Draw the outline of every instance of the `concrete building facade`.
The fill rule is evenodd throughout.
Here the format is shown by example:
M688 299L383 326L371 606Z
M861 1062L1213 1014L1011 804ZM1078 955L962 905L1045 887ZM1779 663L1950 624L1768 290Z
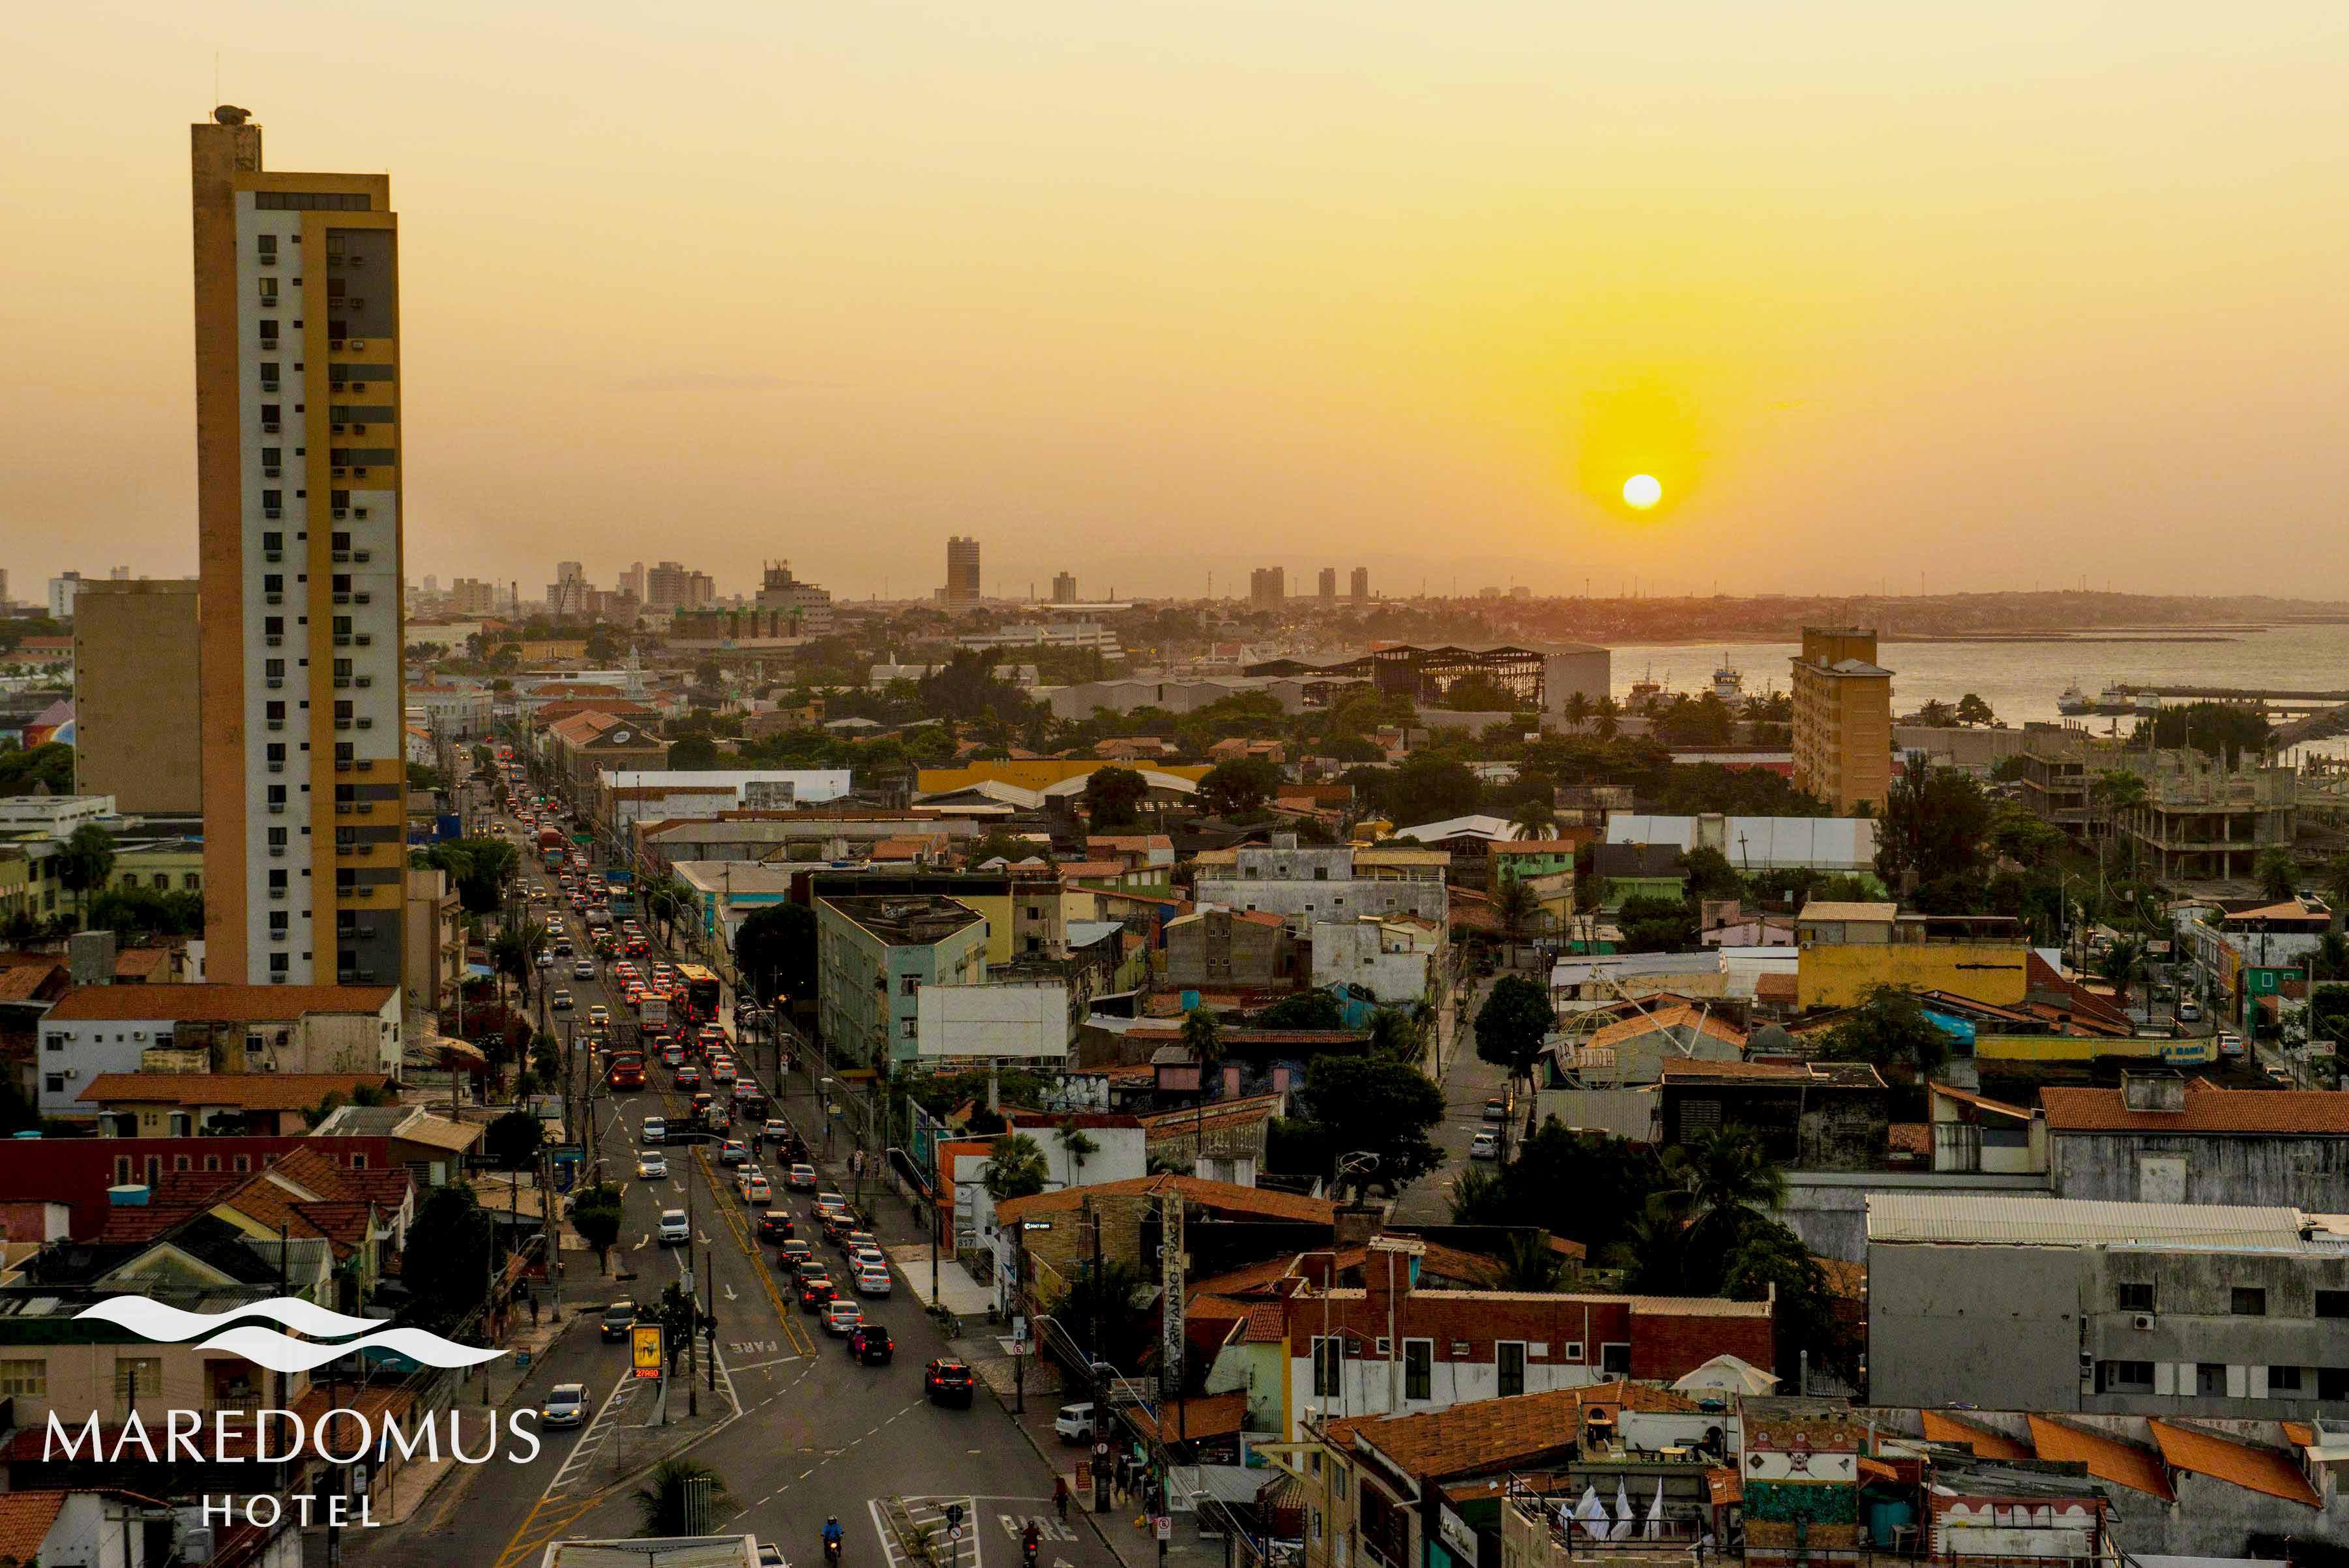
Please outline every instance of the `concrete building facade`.
M76 794L113 795L124 813L199 814L202 809L202 713L199 670L198 583L191 579L85 582L73 616Z
M814 902L818 923L818 1023L832 1062L875 1064L913 1059L921 1054L918 995L925 985L978 984L987 977L988 923L977 911L950 898L933 895L818 897Z
M1794 784L1826 801L1839 815L1850 815L1862 803L1882 805L1891 780L1891 671L1877 665L1877 632L1871 628L1803 628L1801 653L1792 660Z

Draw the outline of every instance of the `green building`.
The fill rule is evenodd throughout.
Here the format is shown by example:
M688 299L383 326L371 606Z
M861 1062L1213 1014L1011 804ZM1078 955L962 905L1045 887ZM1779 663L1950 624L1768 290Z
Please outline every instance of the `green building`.
M988 922L976 911L957 900L936 895L818 897L814 903L818 922L818 1026L834 1062L872 1065L913 1059L920 1054L916 998L923 984L978 985L986 980Z

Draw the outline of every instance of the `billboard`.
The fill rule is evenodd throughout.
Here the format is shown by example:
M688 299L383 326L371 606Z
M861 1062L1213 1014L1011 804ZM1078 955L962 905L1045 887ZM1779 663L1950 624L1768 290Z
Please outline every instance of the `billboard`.
M661 1377L664 1363L663 1329L661 1325L638 1324L631 1327L631 1364L633 1376L637 1378L657 1378Z
M921 1057L1063 1058L1069 1044L1068 992L1064 981L963 985L922 985L916 994L917 1054Z

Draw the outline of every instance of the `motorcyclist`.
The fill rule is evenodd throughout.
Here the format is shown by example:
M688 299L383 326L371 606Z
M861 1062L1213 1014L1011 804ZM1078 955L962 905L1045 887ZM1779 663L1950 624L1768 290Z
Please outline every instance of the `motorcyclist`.
M843 1533L836 1516L828 1517L822 1532L824 1554L827 1562L838 1562L842 1552Z
M1040 1529L1037 1522L1030 1519L1024 1528L1021 1538L1023 1563L1032 1564L1037 1562L1040 1545Z

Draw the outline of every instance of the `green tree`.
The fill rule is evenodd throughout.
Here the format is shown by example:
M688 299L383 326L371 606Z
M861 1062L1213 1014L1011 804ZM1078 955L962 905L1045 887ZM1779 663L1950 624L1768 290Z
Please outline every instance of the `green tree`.
M2271 846L2261 853L2255 865L2254 875L2264 896L2271 900L2280 902L2293 898L2299 879L2299 869L2291 850L2282 846Z
M506 1113L489 1124L483 1134L483 1150L502 1170L519 1172L535 1168L543 1144L543 1127L539 1117L527 1111L519 1109Z
M1474 814L1481 801L1483 787L1476 774L1464 762L1438 754L1421 752L1411 756L1387 776L1384 806L1392 821L1404 827Z
M1988 703L1976 693L1968 692L1960 699L1955 710L1955 720L1959 724L1968 726L1989 727L1997 723L1995 713Z
M1503 1274L1495 1288L1506 1291L1552 1294L1564 1287L1569 1269L1567 1260L1548 1244L1548 1237L1543 1233L1527 1233L1512 1237L1503 1256Z
M1221 1024L1215 1013L1204 1005L1187 1011L1181 1027L1181 1043L1198 1064L1203 1095L1206 1095L1219 1070L1223 1054Z
M1063 1119L1056 1130L1056 1139L1061 1147L1069 1172L1065 1186L1080 1185L1085 1160L1100 1149L1099 1142L1084 1131L1075 1117L1071 1116Z
M1204 809L1227 818L1253 813L1273 797L1283 780L1280 767L1263 757L1240 757L1216 764L1198 782L1197 797Z
M1522 941L1537 919L1540 911L1539 900L1522 878L1512 876L1501 878L1490 896L1494 916L1511 942Z
M1447 1199L1452 1224L1466 1226L1504 1226L1513 1222L1511 1201L1502 1171L1474 1166L1454 1179Z
M1500 1174L1504 1200L1495 1223L1535 1226L1584 1243L1589 1256L1597 1258L1619 1241L1636 1221L1648 1197L1662 1181L1658 1157L1651 1146L1567 1127L1552 1116L1518 1144L1515 1157Z
M1309 1062L1303 1097L1312 1119L1322 1125L1333 1148L1340 1154L1366 1152L1377 1158L1373 1169L1339 1172L1340 1185L1350 1188L1358 1199L1366 1188L1375 1183L1394 1193L1443 1163L1444 1154L1427 1136L1444 1118L1445 1105L1443 1090L1414 1066L1381 1057L1330 1055L1316 1056Z
M735 958L738 970L762 1002L771 1004L780 996L812 1003L817 991L817 919L812 909L793 902L759 908L744 919L736 935Z
M1620 703L1610 693L1598 698L1593 705L1593 731L1601 740L1612 740L1619 732Z
M2273 726L2257 707L2206 701L2163 708L2151 720L2139 720L2134 740L2140 748L2149 740L2159 747L2189 746L2214 758L2235 758L2264 753Z
M703 1537L714 1533L719 1521L734 1511L734 1501L719 1472L697 1459L675 1458L660 1461L634 1496L639 1517L638 1538Z
M55 796L73 794L76 764L74 748L68 743L49 742L25 751L0 752L0 796L19 796L43 790ZM22 624L0 622L0 628Z
M704 771L720 766L720 753L714 740L706 734L687 734L670 743L667 749L667 767L674 771Z
M515 845L501 837L481 836L462 838L435 845L423 853L426 865L446 871L465 910L480 917L498 912L512 881L520 867L521 855Z
M2330 901L2338 925L2349 920L2349 854L2335 855L2327 862L2323 874L2323 888Z
M2128 1006L2130 984L2143 973L2147 955L2143 944L2131 937L2120 937L2095 960L2097 971L2114 989L2117 1003L2125 1009Z
M1685 900L1640 894L1624 900L1616 911L1616 922L1624 938L1626 950L1637 952L1672 952L1688 950L1699 944L1698 918Z
M443 1326L466 1315L484 1302L493 1262L493 1223L479 1206L472 1188L460 1182L434 1189L419 1207L402 1251L401 1280L415 1300L418 1314L428 1325Z
M1546 797L1521 799L1510 808L1509 820L1520 840L1547 840L1556 832L1557 819L1554 805Z
M1737 1300L1775 1299L1776 1371L1783 1378L1795 1376L1806 1351L1812 1366L1832 1368L1847 1377L1857 1372L1857 1346L1847 1343L1821 1264L1789 1228L1763 1215L1747 1214L1738 1226L1731 1244L1721 1253L1717 1269L1701 1282L1708 1293Z
M1512 1080L1529 1080L1547 1038L1556 1026L1556 1012L1546 986L1522 976L1508 973L1495 981L1474 1023L1479 1059L1506 1068Z
M1893 1067L1912 1075L1920 1082L1934 1076L1948 1058L1949 1036L1927 1016L1925 1009L1914 992L1903 988L1881 985L1872 988L1847 1018L1824 1033L1818 1041L1821 1054L1833 1059L1868 1061L1880 1067Z
M109 832L91 823L76 827L52 859L55 871L65 889L76 895L78 910L86 916L89 893L104 888L111 876L116 859L115 839Z
M1911 753L1896 771L1878 815L1877 871L1887 886L1906 893L1926 886L1978 877L1992 816L1990 800L1975 779L1954 769L1934 767L1922 753Z
M617 1241L623 1219L622 1197L619 1189L606 1183L595 1186L579 1194L574 1204L573 1223L583 1240L596 1254L600 1274L607 1272L608 1251Z
M1700 846L1685 852L1680 858L1680 864L1685 877L1687 895L1691 899L1716 899L1743 898L1745 890L1744 879L1722 852L1710 846Z
M1662 1164L1666 1179L1676 1187L1675 1208L1687 1223L1691 1246L1723 1249L1746 1216L1765 1216L1782 1203L1786 1187L1784 1170L1763 1151L1759 1138L1746 1127L1732 1125L1706 1131L1666 1151Z
M1124 767L1102 767L1088 774L1082 797L1092 830L1099 832L1133 826L1139 821L1139 811L1147 795L1148 784L1140 773Z
M1045 1156L1033 1138L1022 1133L1006 1132L996 1137L989 1145L989 1162L982 1182L993 1201L999 1205L1015 1199L1042 1192L1049 1179L1049 1168Z
M1344 1028L1344 1015L1338 1001L1326 991L1311 990L1287 996L1258 1012L1252 1022L1252 1027L1272 1030L1336 1030Z
M1053 1309L1053 1317L1095 1357L1118 1366L1133 1366L1151 1343L1149 1321L1137 1305L1144 1300L1148 1290L1135 1266L1115 1258L1104 1258L1097 1267L1087 1262Z

